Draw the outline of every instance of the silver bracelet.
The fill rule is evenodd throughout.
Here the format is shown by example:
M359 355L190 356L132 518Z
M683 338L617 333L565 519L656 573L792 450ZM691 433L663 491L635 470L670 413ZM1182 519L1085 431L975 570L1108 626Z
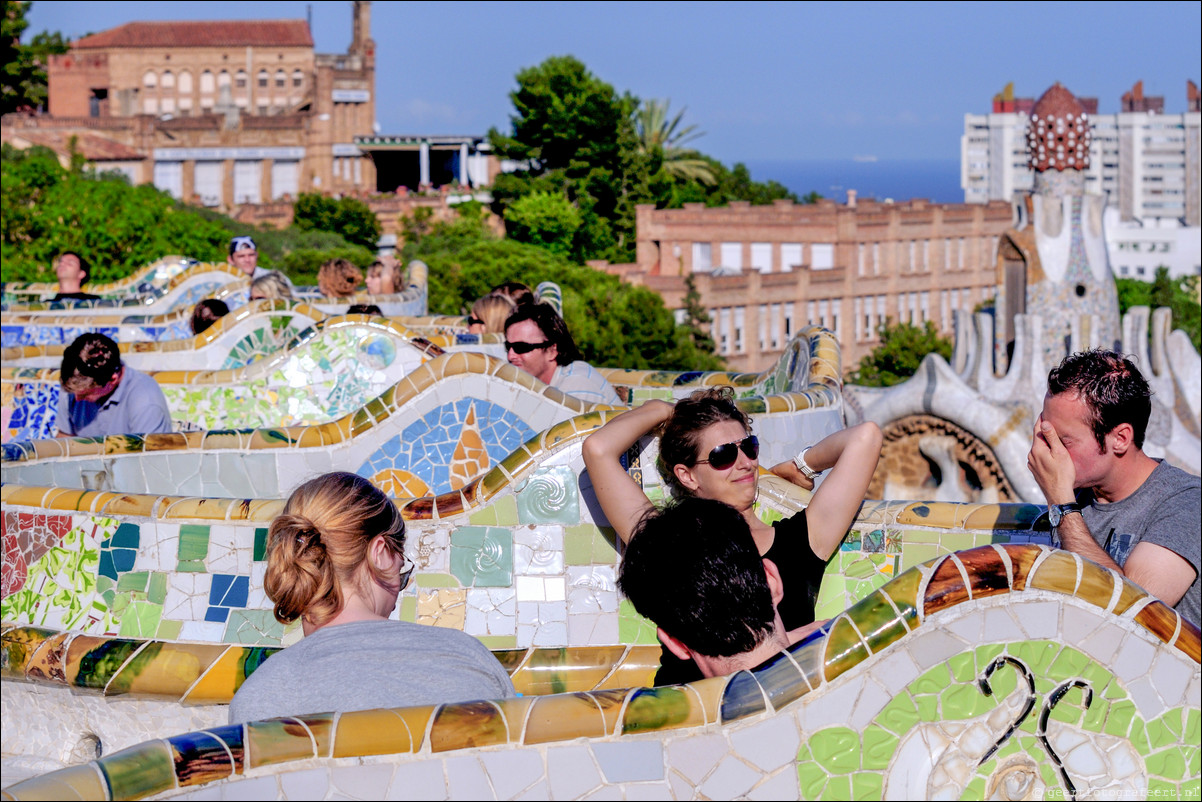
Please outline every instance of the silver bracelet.
M797 455L793 459L794 464L803 475L812 481L816 480L820 473L813 470L808 464L805 459L805 454L810 450L811 446L807 446Z

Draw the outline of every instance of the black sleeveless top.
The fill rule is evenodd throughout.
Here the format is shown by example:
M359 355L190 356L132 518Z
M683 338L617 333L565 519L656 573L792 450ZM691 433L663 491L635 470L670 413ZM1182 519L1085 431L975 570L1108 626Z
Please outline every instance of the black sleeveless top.
M762 557L771 561L778 567L785 593L778 607L786 631L807 625L815 620L815 604L827 563L814 553L809 540L806 509L791 517L778 521L774 526L775 532L773 545ZM661 646L660 667L655 676L656 686L684 683L702 679L703 675L693 660L681 660L665 647Z

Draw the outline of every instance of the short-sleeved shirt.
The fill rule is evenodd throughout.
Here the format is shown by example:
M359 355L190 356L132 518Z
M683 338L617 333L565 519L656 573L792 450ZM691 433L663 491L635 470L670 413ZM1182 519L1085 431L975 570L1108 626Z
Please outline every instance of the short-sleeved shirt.
M501 664L479 640L459 630L395 621L366 621L324 627L268 658L239 688L229 707L229 722L236 723L285 716L509 698L516 695L511 680Z
M1078 491L1077 498L1083 507L1082 517L1095 541L1120 567L1124 567L1134 547L1140 542L1147 541L1172 551L1191 564L1195 572L1194 582L1174 608L1186 619L1198 627L1202 616L1202 583L1199 578L1202 546L1199 536L1199 522L1202 515L1202 479L1160 460L1158 465L1140 487L1130 495L1118 501L1107 503L1097 501L1090 490Z
M780 574L784 595L777 608L786 632L814 622L816 602L827 563L815 554L810 543L806 511L775 523L773 545L762 556L775 564ZM655 685L665 685L696 681L704 677L694 660L681 660L665 647L661 647L661 666L655 677Z
M64 391L59 394L57 413L57 427L63 434L83 437L97 437L120 434L171 433L173 428L170 412L163 391L152 377L127 365L117 387L110 396L99 404L88 401L77 401L71 393Z
M598 371L585 361L578 360L566 365L556 366L550 385L564 393L586 402L618 405L622 403L613 387Z

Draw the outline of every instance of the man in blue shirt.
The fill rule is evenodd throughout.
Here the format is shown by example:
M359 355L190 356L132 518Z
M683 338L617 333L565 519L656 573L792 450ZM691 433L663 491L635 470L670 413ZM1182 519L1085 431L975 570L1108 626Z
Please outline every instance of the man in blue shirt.
M122 364L118 345L110 338L100 333L87 333L80 336L65 349L60 375L62 390L58 401L57 422L60 436L100 437L117 434L171 433L173 427L165 396L154 379L142 372Z

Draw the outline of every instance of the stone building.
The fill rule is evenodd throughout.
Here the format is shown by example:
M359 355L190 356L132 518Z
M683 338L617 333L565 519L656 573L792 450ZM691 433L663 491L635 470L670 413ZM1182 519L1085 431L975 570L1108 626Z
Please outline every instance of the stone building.
M997 281L994 259L999 235L1014 222L1010 203L933 204L920 200L892 204L860 200L851 191L846 205L827 200L808 206L780 200L768 207L735 201L720 209L692 203L679 210L659 210L643 205L637 209L637 264L607 268L662 295L668 308L682 309L689 275L713 321L712 332L720 353L734 370L764 370L779 357L792 334L808 323L819 323L835 333L841 344L845 367L851 368L878 343L877 328L886 318L919 324L930 319L941 332L950 334L955 310L968 310L993 297Z

